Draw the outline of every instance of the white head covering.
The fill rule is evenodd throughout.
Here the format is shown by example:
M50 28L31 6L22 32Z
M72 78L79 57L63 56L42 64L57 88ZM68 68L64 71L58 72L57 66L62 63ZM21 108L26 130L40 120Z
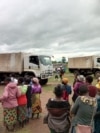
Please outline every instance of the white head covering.
M100 77L98 77L98 81L100 81Z
M36 84L39 84L39 79L35 77L32 79Z
M77 78L79 81L84 82L85 81L85 77L82 75L78 75Z

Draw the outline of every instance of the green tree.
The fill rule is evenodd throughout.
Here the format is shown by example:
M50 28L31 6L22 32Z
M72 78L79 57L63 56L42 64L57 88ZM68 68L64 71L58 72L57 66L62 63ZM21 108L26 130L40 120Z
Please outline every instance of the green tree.
M62 63L65 63L66 61L66 57L63 56L62 59Z

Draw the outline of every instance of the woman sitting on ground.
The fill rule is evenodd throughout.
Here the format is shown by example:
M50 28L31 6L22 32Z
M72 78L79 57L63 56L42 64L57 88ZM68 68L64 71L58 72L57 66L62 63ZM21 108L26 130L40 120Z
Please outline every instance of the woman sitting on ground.
M64 133L68 133L70 126L69 112L70 108L70 103L69 105L68 101L62 99L63 90L61 85L57 85L54 89L55 98L53 99L54 98L49 99L47 104L46 105L48 112L48 126L50 129L51 133L61 133L59 132Z

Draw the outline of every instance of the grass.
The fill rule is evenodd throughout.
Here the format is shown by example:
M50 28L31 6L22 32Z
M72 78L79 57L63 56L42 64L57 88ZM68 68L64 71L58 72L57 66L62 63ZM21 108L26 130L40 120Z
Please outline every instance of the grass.
M53 75L49 80L47 84L43 86L43 90L48 91L53 91L54 87L55 85L56 87L56 85L61 83L60 78L59 80L55 80L55 75ZM74 77L73 74L67 73L63 75L65 76L63 77L67 77L69 80L69 84L72 85Z
M55 75L53 75L49 80L47 84L43 86L43 88L45 91L49 91L53 90L54 86L62 82L60 81L55 80ZM69 83L72 87L74 79L74 75L71 73L68 72L64 74L64 77L67 77L69 79ZM95 86L97 81L94 77L93 84Z

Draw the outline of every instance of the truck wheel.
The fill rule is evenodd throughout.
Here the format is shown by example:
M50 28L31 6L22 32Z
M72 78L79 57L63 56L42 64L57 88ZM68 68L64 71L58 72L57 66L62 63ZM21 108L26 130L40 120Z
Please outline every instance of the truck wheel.
M98 77L100 77L100 71L96 71L94 75L94 76L97 80Z
M48 81L48 79L40 79L40 83L41 85L45 85Z

